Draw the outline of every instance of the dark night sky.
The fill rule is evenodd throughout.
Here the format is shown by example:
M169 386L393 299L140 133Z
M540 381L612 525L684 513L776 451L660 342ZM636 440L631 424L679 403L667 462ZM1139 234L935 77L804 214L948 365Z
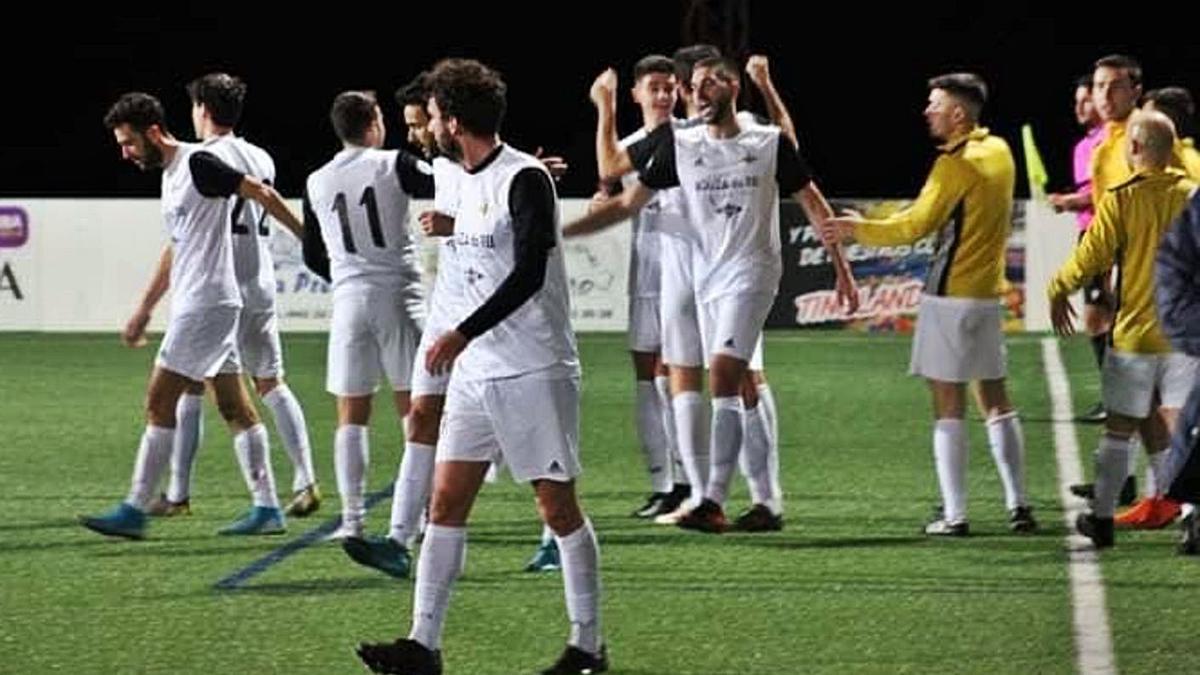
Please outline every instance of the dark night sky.
M904 196L918 189L933 154L920 117L928 75L967 68L983 74L993 92L984 122L1017 148L1021 123L1032 122L1055 184L1068 182L1068 149L1078 134L1069 108L1074 78L1105 52L1126 51L1142 59L1149 88L1171 84L1200 88L1200 48L1185 31L1147 25L1153 16L1105 10L1082 22L1083 8L1012 2L1000 9L980 10L981 3L945 4L917 15L855 3L826 3L819 19L799 15L814 4L747 0L746 10L725 14L728 1L709 0L688 31L683 25L691 0L644 0L602 3L388 3L379 7L333 3L310 7L254 5L223 12L213 4L155 10L111 6L74 12L35 9L25 23L9 21L0 47L4 92L0 106L0 194L10 196L156 196L158 180L122 162L101 119L108 105L124 90L141 89L161 96L176 135L191 138L185 81L211 70L224 69L244 77L250 87L241 133L275 155L282 191L297 196L304 177L338 148L326 117L333 95L347 88L379 90L390 123L396 111L390 92L441 56L476 56L501 70L511 88L504 139L527 150L539 145L566 155L574 167L560 190L566 196L588 196L593 185L592 110L586 92L593 77L607 64L617 66L626 88L632 63L647 52L669 53L691 36L734 50L742 43L771 57L773 74L798 127L802 145L827 193L839 196ZM629 99L621 97L623 133L637 124ZM392 124L390 146L400 140L399 125ZM357 14L341 17L331 12L349 9Z

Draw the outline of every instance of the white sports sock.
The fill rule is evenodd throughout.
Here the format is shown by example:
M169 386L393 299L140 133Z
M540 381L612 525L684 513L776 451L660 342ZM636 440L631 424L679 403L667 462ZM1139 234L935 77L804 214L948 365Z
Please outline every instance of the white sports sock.
M1022 428L1016 411L989 419L986 423L987 433L992 454L1004 488L1005 503L1008 510L1027 505L1024 483L1024 442Z
M1170 467L1169 458L1170 448L1169 446L1161 451L1148 455L1148 465L1146 475L1145 495L1150 496L1161 496L1166 493L1173 478L1169 473L1174 473Z
M1113 518L1119 492L1128 474L1128 456L1130 452L1130 439L1110 436L1106 433L1101 436L1095 458L1095 477L1093 511L1098 518Z
M765 419L766 428L769 433L769 458L768 469L770 474L771 492L771 500L769 504L776 514L783 513L783 492L780 475L779 432L777 410L773 391L768 383L764 382L757 386L759 401L758 409Z
M176 407L176 417L177 423L171 457L171 471L167 497L170 501L181 502L190 499L191 489L191 476L197 452L203 440L203 396L185 393L180 398Z
M131 487L126 502L144 512L154 495L162 473L171 457L175 434L175 429L171 428L147 425L140 440L131 481Z
M658 394L652 381L638 380L636 384L636 425L640 443L653 491L659 493L669 492L671 488L671 470L667 440L663 430L663 416L659 407Z
M668 453L671 463L671 476L673 484L688 484L688 480L679 451L677 438L673 404L670 392L670 381L668 376L656 376L654 382L659 398L659 409L661 413L664 436L666 438Z
M368 426L346 424L338 427L335 434L335 471L338 488L342 503L342 521L344 526L361 526L365 518L364 496L366 479L366 471L369 464L369 445Z
M738 396L712 398L711 445L711 465L709 482L705 497L723 507L726 500L731 479L737 463L737 459L742 443L742 399Z
M1132 477L1136 476L1140 456L1143 454L1144 447L1139 434L1134 434L1129 441L1129 450L1127 464L1127 476Z
M567 612L571 625L571 630L568 644L591 654L598 654L601 646L599 609L600 592L598 543L590 520L585 519L583 525L565 537L556 537L561 556L561 563Z
M297 398L286 384L280 384L261 398L272 412L277 430L294 469L292 487L293 493L305 488L316 482L311 448L305 416Z
M675 416L678 443L681 457L688 480L692 487L692 504L696 505L705 492L709 467L709 450L706 433L708 418L704 410L704 400L699 392L687 391L675 395L672 400Z
M247 486L252 495L254 506L279 508L272 466L270 462L269 443L267 431L261 423L234 436L234 448Z
M556 540L556 536L553 531L548 525L544 525L541 536L541 545L544 546Z
M945 418L936 420L934 429L933 442L936 467L943 503L945 520L952 523L966 520L967 488L966 476L968 461L968 449L965 425L962 419Z
M748 486L753 503L767 506L774 513L778 513L772 493L771 477L769 467L770 441L766 417L762 414L761 405L742 410L743 438L740 462L747 479Z
M398 543L411 548L412 543L419 532L420 521L429 499L435 460L435 446L408 441L394 485L390 532L389 536Z
M466 545L466 529L462 527L450 527L431 524L427 527L418 562L414 595L412 628L409 637L431 650L439 649L445 617L453 585L464 565Z

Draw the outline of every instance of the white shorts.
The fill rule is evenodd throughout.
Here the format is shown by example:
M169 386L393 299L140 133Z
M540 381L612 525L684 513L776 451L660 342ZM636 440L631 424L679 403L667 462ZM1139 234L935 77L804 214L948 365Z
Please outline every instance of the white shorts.
M679 237L663 236L661 240L661 293L660 300L661 326L661 353L665 364L683 367L701 367L705 365L705 355L698 308L695 295L693 268L693 246Z
M1006 377L1006 355L1001 322L1001 306L996 299L957 298L922 295L912 347L910 374L942 382L967 382L977 380L996 380Z
M277 378L283 376L282 350L275 309L255 310L244 308L239 316L238 335L238 347L244 371L254 377L263 378Z
M431 374L427 369L425 364L427 352L438 338L453 327L439 318L431 315L421 336L411 368L411 396L415 398L426 396L445 396L451 376L449 372L438 375Z
M410 387L411 369L420 334L418 324L408 312L401 294L393 289L356 289L334 296L327 359L327 390L337 396L362 396L372 394L379 383L380 373L384 374L394 391L408 391Z
M185 312L171 317L156 359L157 366L196 381L203 381L220 373L238 373L241 369L237 346L238 322L240 307L209 307Z
M703 347L709 361L718 354L732 356L746 362L751 369L762 370L762 329L773 305L775 295L762 293L740 293L716 298L703 304L700 314L702 332L704 336ZM757 368L752 362L757 354Z
M1158 391L1161 407L1180 409L1200 376L1200 359L1182 353L1142 354L1114 351L1110 349L1106 354L1102 374L1102 397L1106 410L1132 418L1147 418L1151 412L1154 393Z
M547 379L541 372L511 378L484 380L451 379L437 449L437 461L504 462L515 481L526 482L544 479L565 482L572 480L581 473L578 444L579 430L580 381L578 377Z
M660 300L656 297L629 297L629 347L631 351L643 353L659 353L662 348L662 322L660 312Z

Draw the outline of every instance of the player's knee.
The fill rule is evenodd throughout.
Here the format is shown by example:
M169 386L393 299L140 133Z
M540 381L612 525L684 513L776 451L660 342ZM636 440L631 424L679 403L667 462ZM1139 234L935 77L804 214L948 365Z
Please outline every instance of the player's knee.
M236 429L245 429L258 424L259 420L256 410L239 397L220 397L217 402L218 412L228 425Z
M166 400L165 397L157 397L151 394L146 397L144 409L146 420L149 425L160 427L171 428L175 427L176 423L175 411L176 407L175 402Z
M441 526L460 527L465 525L469 507L467 501L459 498L456 492L443 487L435 487L429 509L431 523Z
M280 380L277 378L261 378L255 377L253 379L257 395L261 398L267 395L281 384Z
M415 442L435 445L437 441L441 415L441 406L430 401L429 397L420 397L413 400L410 406L407 419L407 428L409 440Z

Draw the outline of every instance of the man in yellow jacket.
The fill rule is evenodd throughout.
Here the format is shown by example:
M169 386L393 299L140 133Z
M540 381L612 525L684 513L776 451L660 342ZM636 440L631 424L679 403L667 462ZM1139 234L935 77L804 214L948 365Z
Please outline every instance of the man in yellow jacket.
M1001 325L1001 297L1004 287L1005 249L1010 228L1014 181L1014 161L1006 143L977 124L987 97L986 84L975 74L959 73L932 78L925 116L932 136L941 142L940 153L918 197L910 207L883 220L866 220L856 213L829 220L823 234L828 242L851 236L866 245L887 246L909 243L936 232L937 245L925 285L913 343L910 373L927 379L932 394L934 413L933 449L942 498L942 511L924 530L933 536L965 536L969 531L967 516L967 433L964 420L967 382L978 381L979 402L986 415L989 443L1003 483L1010 527L1014 532L1030 532L1037 528L1024 489L1024 445L1019 418L1006 393L1006 358Z
M1118 268L1116 287L1117 305L1111 346L1102 370L1102 395L1108 415L1096 455L1093 512L1079 515L1075 527L1099 548L1113 546L1114 511L1119 489L1126 478L1131 438L1138 430L1151 453L1151 466L1160 473L1170 438L1143 422L1157 414L1167 429L1172 428L1176 417L1200 371L1196 358L1172 351L1160 329L1154 303L1154 261L1162 235L1185 206L1196 185L1180 170L1169 167L1176 139L1171 121L1159 112L1137 112L1130 119L1124 132L1125 151L1134 174L1107 192L1098 202L1095 218L1079 245L1049 284L1051 317L1056 333L1067 336L1074 332L1074 310L1068 298L1091 277L1114 266ZM1154 494L1139 507L1148 511L1146 518L1169 521L1178 514L1178 506ZM1170 481L1158 476L1157 485L1164 490Z

